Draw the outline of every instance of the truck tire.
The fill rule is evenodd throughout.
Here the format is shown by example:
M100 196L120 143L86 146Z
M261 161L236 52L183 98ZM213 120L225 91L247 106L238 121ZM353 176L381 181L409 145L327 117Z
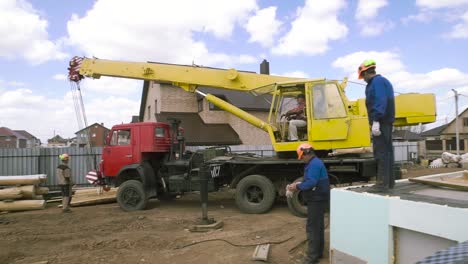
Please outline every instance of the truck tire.
M304 218L307 217L307 207L306 203L303 198L302 191L296 191L291 198L287 197L287 201L288 207L291 213L296 216ZM297 179L293 182L303 181L303 177L301 177Z
M141 210L145 209L148 201L143 185L140 181L134 180L127 180L119 186L117 194L117 201L122 210L127 211L132 211Z
M260 175L251 175L241 179L236 188L235 199L237 207L244 213L253 214L260 214L268 212L272 207L276 197L276 191L274 186L270 179L264 176Z

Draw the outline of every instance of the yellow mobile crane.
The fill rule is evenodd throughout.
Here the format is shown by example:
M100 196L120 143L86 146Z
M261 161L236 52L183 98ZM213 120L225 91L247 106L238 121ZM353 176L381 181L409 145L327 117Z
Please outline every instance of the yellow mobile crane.
M300 143L309 143L317 150L346 149L370 146L370 134L364 98L353 101L348 100L345 94L347 79L341 82L324 78L312 79L306 79L268 75L239 71L235 69L221 69L193 66L148 62L150 63L118 61L75 57L70 63L70 80L78 82L85 77L98 78L106 76L146 80L164 83L170 83L183 89L188 92L197 92L199 86L219 88L247 92L257 95L271 94L272 100L268 120L262 120L212 95L199 93L205 96L206 100L263 130L269 134L274 150L278 153L294 151ZM422 94L412 93L395 96L396 112L395 126L404 126L422 124L434 122L436 117L435 98L433 94ZM307 130L298 142L287 142L286 123L280 117L284 98L296 96L304 93L306 101Z
M152 197L161 197L166 194L200 190L206 203L207 190L217 190L222 186L228 186L235 189L236 204L243 213L265 213L272 207L277 195L284 196L285 185L297 179L303 170L303 162L285 158L302 143L310 143L317 151L318 155L326 153L332 149L347 149L342 152L370 146L370 135L364 99L353 101L348 100L345 94L346 79L341 82L322 78L316 79L305 79L266 75L242 71L159 63L144 63L94 59L76 57L70 62L69 79L77 84L85 77L99 78L105 76L139 79L171 84L180 87L188 92L198 92L197 87L212 87L247 92L256 95L267 95L271 97L271 105L268 120L262 120L212 95L201 93L209 102L233 114L268 133L278 157L267 158L245 157L228 153L227 149L222 151L208 149L185 158L179 151L179 160L168 158L173 156L173 145L175 138L179 139L177 124L173 128L173 137L168 138L161 135L167 124L150 122L117 125L112 128L108 143L103 152L100 172L104 183L119 186L117 200L122 209L130 211L145 208L147 200ZM375 160L370 156L353 154L337 157L323 157L332 184L357 180L367 180L377 174ZM396 96L396 118L395 125L404 126L435 121L435 99L433 94L404 94ZM287 122L280 118L284 112L284 99L295 97L299 94L305 94L307 123L306 131L298 142L287 142ZM299 193L295 192L293 197L287 199L288 205L293 214L300 216L306 215L306 209ZM200 178L210 186L201 190ZM128 139L132 134L133 140L120 141L124 138Z

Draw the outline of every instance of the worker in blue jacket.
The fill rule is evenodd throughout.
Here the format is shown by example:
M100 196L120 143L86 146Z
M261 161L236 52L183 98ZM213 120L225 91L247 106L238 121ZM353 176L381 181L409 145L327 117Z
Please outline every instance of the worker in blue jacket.
M318 263L323 254L325 237L324 239L324 215L329 203L330 189L328 174L325 165L319 158L315 156L314 150L312 146L306 143L300 145L297 150L298 159L305 161L304 182L296 182L288 185L287 189L292 192L297 190L301 190L307 204L307 219L306 230L308 241L308 252L303 263Z
M374 157L376 158L378 168L377 173L377 183L368 191L373 192L387 192L394 187L395 181L393 172L394 162L394 155L392 141L392 137L393 123L395 119L395 104L393 86L386 78L376 73L376 62L371 59L364 61L358 68L359 79L364 79L367 83L365 94L366 94L366 104L369 123L371 127Z

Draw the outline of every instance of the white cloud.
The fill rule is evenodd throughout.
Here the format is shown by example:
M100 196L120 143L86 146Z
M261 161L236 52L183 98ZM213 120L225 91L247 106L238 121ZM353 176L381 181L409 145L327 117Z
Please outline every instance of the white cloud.
M355 18L361 28L361 34L364 36L375 36L379 35L386 30L393 28L393 23L388 21L382 22L378 21L376 18L380 9L388 5L388 2L385 0L359 0L355 16Z
M442 34L444 37L451 38L459 38L463 39L468 38L468 0L447 0L443 1L433 0L417 0L416 4L420 9L418 14L409 16L401 20L404 24L412 21L423 22L427 22L437 17L438 17L449 23L456 23L449 32Z
M404 24L408 24L413 21L418 22L427 23L431 21L436 15L433 11L428 10L424 10L414 15L410 15L401 19L402 23Z
M348 29L345 24L341 23L338 19L338 13L346 6L346 2L342 0L317 1L307 0L304 6L298 9L296 18L292 23L291 30L279 40L279 44L271 50L274 54L285 55L301 55L299 54L311 55L324 54L329 48L329 42L333 40L337 40L345 37L348 33Z
M447 34L447 37L452 38L468 38L468 11L466 12L465 12L461 18L462 22L457 24L453 26L452 31Z
M366 20L375 18L378 14L379 9L389 4L386 0L359 0L355 18L360 21L364 21Z
M75 137L74 133L79 130L78 124L76 118L71 92L66 93L62 98L48 98L29 89L9 89L0 84L0 105L2 105L2 111L0 111L0 126L5 126L15 130L26 130L46 143L49 138L53 137L54 133L66 138ZM127 96L90 96L85 98L85 105L88 121L88 125L96 122L103 123L109 129L112 125L131 122L131 115L138 115L140 102L137 100L128 99ZM133 93L140 94L142 89Z
M374 51L366 52L360 51L336 59L332 64L333 67L340 68L342 69L355 80L357 79L357 69L364 59L373 58L377 64L377 72L389 78L398 92L419 92L432 89L441 88L447 89L450 88L459 88L468 85L468 73L464 73L457 69L449 68L443 68L424 73L419 73L409 72L404 66L398 53L386 51L382 52Z
M0 34L3 38L0 42L0 57L14 59L20 56L32 64L40 64L50 60L62 59L67 56L61 49L60 41L54 41L49 40L47 31L48 23L45 19L40 16L27 1L21 0L16 1L12 0L4 0L0 2L0 16L2 19L2 23L0 23Z
M468 0L416 0L416 5L423 8L433 9L448 8L452 8L466 5L468 4Z
M99 79L84 79L81 84L82 89L84 93L91 94L96 94L100 96L105 96L107 97L112 95L123 96L127 95L136 94L140 95L143 85L143 81L130 79L120 78L106 77L102 77Z
M274 38L279 32L280 27L282 22L276 19L276 12L277 8L273 6L256 11L256 15L251 17L245 27L250 35L249 42L257 42L263 46L268 47L272 46L274 42Z
M63 74L55 74L52 78L56 80L67 80L67 75Z
M248 55L231 55L209 51L205 43L196 39L195 34L211 35L217 38L229 41L235 27L246 23L249 16L255 12L258 8L255 0L226 1L204 0L197 1L185 0L163 1L141 0L136 3L127 1L99 0L94 5L82 18L74 14L67 24L69 39L69 43L76 46L88 56L95 56L101 58L143 61L147 60L188 64L192 63L217 66L227 64L251 62Z

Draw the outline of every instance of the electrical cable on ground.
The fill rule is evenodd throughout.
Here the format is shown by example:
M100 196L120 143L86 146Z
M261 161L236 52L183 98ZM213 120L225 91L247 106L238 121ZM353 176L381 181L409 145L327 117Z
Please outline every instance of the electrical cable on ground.
M224 239L217 238L198 241L193 242L188 244L175 247L175 249L180 249L184 248L198 244L206 242L217 241L222 241L227 243L233 246L238 247L246 247L262 245L267 244L281 244L288 241L293 238L295 237L293 236L290 237L284 240L278 241L267 241L259 243L251 244L243 244L245 245L240 244L236 244L231 242Z

